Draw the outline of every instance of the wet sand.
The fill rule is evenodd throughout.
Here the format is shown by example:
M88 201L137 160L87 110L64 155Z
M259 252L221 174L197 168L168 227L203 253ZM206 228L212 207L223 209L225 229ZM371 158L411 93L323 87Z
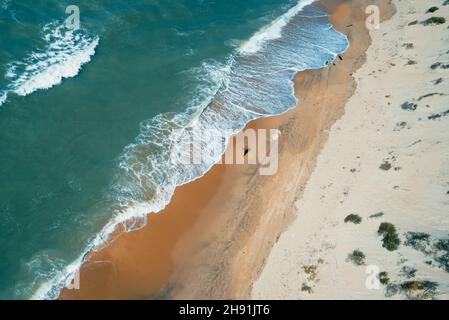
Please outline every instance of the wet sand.
M368 1L354 1L328 1L323 3L332 13L332 20L335 27L347 35L350 41L350 49L335 64L323 69L305 71L294 77L295 93L300 101L298 107L282 115L253 121L247 126L251 128L277 128L282 132L279 141L279 170L275 176L260 176L256 165L215 165L204 177L178 188L167 208L157 214L149 214L147 227L130 233L120 233L113 242L101 250L90 253L88 260L81 268L80 290L63 290L61 299L145 299L149 298L188 299L242 299L250 297L252 285L257 278L273 245L295 216L295 204L302 194L305 185L315 166L316 159L328 135L329 130L333 123L343 115L345 103L356 89L351 75L364 61L364 54L370 42L368 31L365 26L365 9ZM387 1L369 1L380 6L382 11L389 12L391 8Z

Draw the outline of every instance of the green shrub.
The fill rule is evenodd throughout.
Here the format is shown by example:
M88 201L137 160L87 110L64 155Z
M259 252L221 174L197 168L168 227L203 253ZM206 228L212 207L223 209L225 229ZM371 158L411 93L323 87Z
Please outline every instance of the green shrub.
M412 111L416 110L418 106L416 103L409 102L405 102L403 103L402 103L400 107L401 107L401 109L405 110ZM391 166L390 167L391 169Z
M418 20L415 20L411 22L407 25L409 26L416 25L418 24Z
M443 83L443 78L439 77L441 78L436 79L432 81L432 84L437 85L441 83L442 81ZM449 194L449 190L448 193L446 194Z
M436 25L443 24L447 21L446 20L444 17L432 17L423 21L422 24L426 26L431 25Z
M426 253L427 249L427 248L430 244L430 235L425 233L419 232L407 232L406 234L405 232L406 241L403 243L407 246L413 247L416 250Z
M308 292L310 294L313 292L311 287L304 283L303 282L301 289L301 291L306 292Z
M365 258L366 258L364 253L358 249L357 249L348 255L348 260L352 261L354 264L360 266L365 264Z
M438 10L439 10L439 8L435 6L432 6L432 7L428 9L426 13L432 13Z
M382 246L388 250L388 251L392 251L397 250L400 244L400 240L395 228L393 224L385 222L384 222L382 223L381 223L378 230L378 234L382 236L383 236L382 242Z
M315 281L315 280L317 276L317 266L315 265L309 265L307 266L303 266L303 269L306 274L307 274L307 278L311 281Z
M438 283L430 281L421 281L414 280L410 281L407 281L400 284L400 288L404 291L408 297L415 295L416 298L421 299L432 299L435 294L438 287Z
M388 273L386 272L380 272L379 275L379 280L382 285L386 285L388 284L390 280L388 276Z
M379 169L386 171L390 170L392 166L390 162L386 161L383 162L385 163L382 163L379 167Z
M430 299L434 299L437 293L438 283L430 281L411 280L400 283L391 283L387 285L386 292L386 296L391 297L397 294L403 294L408 299L419 300Z
M401 270L402 275L406 277L407 279L414 278L416 275L417 269L409 266L403 266Z
M344 220L345 223L351 222L355 224L359 224L362 222L362 218L359 215L355 214L349 214Z

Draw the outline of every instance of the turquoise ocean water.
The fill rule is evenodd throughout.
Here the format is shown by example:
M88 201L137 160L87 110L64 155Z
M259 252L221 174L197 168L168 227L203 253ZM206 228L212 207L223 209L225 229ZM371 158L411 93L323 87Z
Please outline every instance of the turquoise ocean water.
M251 119L284 112L296 104L290 79L299 70L322 67L348 47L347 39L330 26L327 15L308 0L128 0L82 0L78 1L52 0L0 0L0 298L56 298L61 286L71 278L87 250L102 243L116 224L124 223L129 231L145 225L145 212L159 211L169 202L175 187L201 176L220 157L221 145L202 164L182 165L179 160L194 135L211 129L231 133L242 128ZM78 5L80 12L80 30L68 29L65 23L67 5ZM210 143L206 136L200 136L203 145Z

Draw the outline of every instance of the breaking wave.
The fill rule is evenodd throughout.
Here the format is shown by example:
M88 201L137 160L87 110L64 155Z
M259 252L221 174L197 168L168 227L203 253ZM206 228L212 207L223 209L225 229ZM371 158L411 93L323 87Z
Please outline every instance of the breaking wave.
M43 35L42 39L45 43L44 47L33 51L20 61L16 61L8 64L5 77L9 81L6 89L0 91L0 106L7 101L8 96L12 93L16 94L20 96L25 96L41 89L48 89L61 83L64 78L75 77L79 72L84 64L88 63L91 59L99 42L99 37L91 35L83 30L68 29L64 24L59 24L54 22L45 25L42 30Z

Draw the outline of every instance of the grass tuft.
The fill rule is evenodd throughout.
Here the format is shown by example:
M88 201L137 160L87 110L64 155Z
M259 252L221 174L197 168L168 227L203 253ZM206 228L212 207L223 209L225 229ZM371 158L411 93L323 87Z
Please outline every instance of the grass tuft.
M365 264L365 259L366 257L364 253L358 249L356 249L348 255L348 260L353 262L355 265L360 266Z
M345 224L346 223L350 222L356 224L360 224L362 222L362 218L359 215L355 214L349 214L344 220Z

